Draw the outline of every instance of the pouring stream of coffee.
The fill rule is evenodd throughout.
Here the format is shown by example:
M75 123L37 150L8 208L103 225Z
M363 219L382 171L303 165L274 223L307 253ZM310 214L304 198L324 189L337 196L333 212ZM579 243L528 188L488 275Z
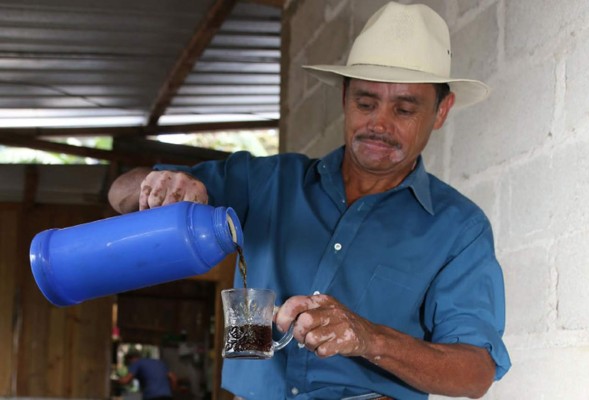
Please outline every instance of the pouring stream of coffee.
M236 248L238 253L238 263L240 272L242 277L244 289L247 289L247 265L245 261L245 258L243 254L243 250L240 246L236 244ZM249 322L250 318L249 307L250 307L248 295L246 291L245 296L245 303L244 305L246 318Z
M242 248L238 245L236 245L236 248L239 256L239 260L238 262L240 271L243 281L243 285L244 289L247 288L247 265L244 257Z

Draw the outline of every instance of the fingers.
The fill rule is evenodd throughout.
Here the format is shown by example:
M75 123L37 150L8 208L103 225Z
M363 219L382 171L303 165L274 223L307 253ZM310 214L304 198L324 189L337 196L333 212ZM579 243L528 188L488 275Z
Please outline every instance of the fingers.
M143 181L140 186L139 209L143 210L182 201L190 201L204 204L208 204L208 197L206 189L201 182L189 175L182 172L168 171L152 171Z
M298 342L310 351L314 352L319 357L323 358L339 354L339 347L337 343L337 333L328 327L320 327L307 333L302 342Z
M318 309L319 310L311 310L300 314L294 327L293 332L293 337L300 343L299 347L304 347L322 357L336 354L338 351L333 351L327 352L328 346L331 341L335 340L337 336L332 324L330 316L326 313Z
M295 296L288 299L279 310L276 319L277 325L282 329L288 328L289 324L294 321L293 337L299 342L299 346L314 352L318 357L327 357L339 354L347 356L356 356L363 353L367 340L370 340L370 323L348 309L332 297L324 295L315 295L313 296Z
M275 317L275 323L282 331L286 331L292 322L302 313L306 311L318 308L324 303L327 296L315 295L311 296L294 296L288 299L279 309Z

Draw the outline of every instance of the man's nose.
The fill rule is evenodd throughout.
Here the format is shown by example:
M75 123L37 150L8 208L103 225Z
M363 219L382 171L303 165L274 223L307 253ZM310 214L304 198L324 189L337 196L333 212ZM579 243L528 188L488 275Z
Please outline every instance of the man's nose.
M374 112L369 122L369 127L373 132L378 133L384 133L388 131L391 121L390 122L391 117L383 107L378 107Z

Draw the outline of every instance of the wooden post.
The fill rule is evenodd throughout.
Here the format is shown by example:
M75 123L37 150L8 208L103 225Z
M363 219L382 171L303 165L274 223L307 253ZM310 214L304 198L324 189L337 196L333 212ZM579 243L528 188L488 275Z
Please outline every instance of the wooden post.
M234 254L226 258L218 265L205 274L193 278L199 280L211 281L215 283L215 328L214 343L213 376L213 387L212 400L232 400L234 396L221 388L221 382L222 360L221 354L223 343L223 332L224 328L223 313L221 298L221 290L232 287L236 262L236 258Z

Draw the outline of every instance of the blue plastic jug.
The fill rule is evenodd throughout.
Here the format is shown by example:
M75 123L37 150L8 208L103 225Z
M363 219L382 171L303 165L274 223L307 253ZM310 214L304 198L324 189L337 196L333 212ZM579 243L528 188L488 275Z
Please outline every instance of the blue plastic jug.
M238 218L232 208L210 206L189 202L181 202L152 209L130 213L62 229L50 229L39 233L33 238L30 248L30 263L35 280L43 295L52 303L58 306L68 306L87 300L163 283L205 273L231 253L237 251L237 245L242 246L243 236Z

